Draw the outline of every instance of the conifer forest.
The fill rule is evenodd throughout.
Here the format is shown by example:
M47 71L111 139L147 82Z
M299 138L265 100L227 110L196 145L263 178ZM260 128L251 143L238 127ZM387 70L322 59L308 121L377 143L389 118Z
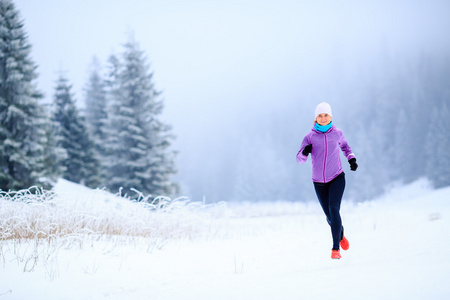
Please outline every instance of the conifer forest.
M143 35L115 33L123 38L121 43L108 45L112 50L108 56L99 57L93 52L90 60L81 62L88 71L81 86L74 87L70 69L53 70L53 90L43 89L39 83L41 63L35 61L27 19L14 0L0 0L0 191L13 191L35 186L49 189L61 178L93 188L103 189L137 198L141 195L185 195L193 199L211 202L226 201L305 201L314 199L310 165L298 165L295 160L301 141L313 125L315 106L324 100L333 107L333 123L343 130L359 164L359 171L349 174L345 198L357 202L367 200L381 194L390 186L410 183L421 178L427 178L437 187L450 186L450 136L446 127L450 103L450 48L449 37L438 38L442 43L434 48L419 40L402 48L383 39L367 53L352 56L357 51L364 52L363 41L345 49L346 37L335 40L341 52L321 49L316 55L326 59L321 66L305 54L309 46L303 37L292 35L289 40L295 51L281 45L268 51L268 44L258 48L260 52L247 53L246 48L263 36L250 36L226 53L238 57L231 63L225 54L217 55L217 64L211 73L198 75L207 64L183 62L183 67L172 52L165 54L180 71L167 76L159 51L153 58ZM203 96L210 110L203 109L194 99ZM282 70L284 56L291 58L289 71ZM279 64L263 59L251 59L260 55L277 58ZM290 32L309 32L303 28L291 26ZM219 29L216 34L226 42L229 37ZM189 52L189 47L181 46L171 51ZM388 36L396 30L395 25L384 29ZM342 158L344 172L351 173L347 162ZM271 16L266 19L268 28L273 25ZM211 47L212 36L202 46ZM249 84L254 76L259 81L253 85ZM362 34L370 39L370 31ZM411 28L411 35L420 35ZM201 44L203 40L199 39L192 42Z

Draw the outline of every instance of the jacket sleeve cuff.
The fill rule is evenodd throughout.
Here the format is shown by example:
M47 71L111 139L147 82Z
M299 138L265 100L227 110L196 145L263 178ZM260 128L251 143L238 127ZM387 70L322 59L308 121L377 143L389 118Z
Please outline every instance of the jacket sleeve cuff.
M297 162L300 163L304 163L307 159L308 156L306 156L301 152L303 151L299 151L296 157Z

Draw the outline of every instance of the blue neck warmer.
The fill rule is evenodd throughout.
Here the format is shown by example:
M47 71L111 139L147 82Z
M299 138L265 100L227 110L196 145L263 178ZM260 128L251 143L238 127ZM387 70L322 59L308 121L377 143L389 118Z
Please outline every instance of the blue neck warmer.
M332 127L332 121L327 125L323 126L318 124L318 123L315 124L314 129L317 131L325 133L326 132Z

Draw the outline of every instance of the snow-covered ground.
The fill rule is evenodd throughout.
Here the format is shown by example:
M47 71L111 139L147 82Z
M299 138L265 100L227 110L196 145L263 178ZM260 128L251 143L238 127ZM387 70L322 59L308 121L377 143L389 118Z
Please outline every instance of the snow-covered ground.
M70 240L61 235L49 244L41 243L36 246L35 241L2 241L0 245L0 299L255 299L450 299L450 188L432 190L424 179L407 186L396 188L379 199L361 204L343 203L341 211L350 249L342 252L342 260L330 260L331 234L318 203L281 203L247 204L223 203L207 206L183 201L160 212L147 209L101 191L94 191L61 179L55 189L56 196L49 201L49 205L42 203L32 213L40 218L67 219L70 224L89 223L99 232L106 221L115 231L126 232L120 236L99 235L94 232L79 231L70 235ZM6 200L0 200L1 217L5 220L5 213L17 215L22 220L29 218L28 206L12 204ZM35 212L44 210L48 218ZM146 237L133 237L134 233Z

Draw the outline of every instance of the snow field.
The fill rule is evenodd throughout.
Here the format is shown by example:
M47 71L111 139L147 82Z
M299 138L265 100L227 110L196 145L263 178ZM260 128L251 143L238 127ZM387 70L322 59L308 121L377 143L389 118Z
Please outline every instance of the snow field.
M178 215L175 211L160 213L160 222L172 223L171 227L157 227L165 230L157 247L152 246L157 236L98 236L91 234L80 233L81 245L70 244L60 248L52 260L38 260L32 272L23 272L24 263L16 254L31 246L25 242L14 244L13 240L2 240L1 249L2 266L0 272L0 299L324 299L329 297L341 299L447 299L450 295L450 288L447 283L450 273L450 189L431 190L423 180L409 186L397 188L378 200L360 204L342 203L342 216L351 249L342 252L342 260L330 260L331 236L329 227L317 202L306 203L223 204L207 207L180 205ZM93 192L66 182L60 182L54 192L59 196L70 191L64 198L68 202L81 204L76 195L87 195ZM82 204L91 207L91 214L109 216L114 213L109 205L113 202L113 208L122 205L119 199ZM42 243L42 249L53 248ZM93 206L101 208L95 211Z

